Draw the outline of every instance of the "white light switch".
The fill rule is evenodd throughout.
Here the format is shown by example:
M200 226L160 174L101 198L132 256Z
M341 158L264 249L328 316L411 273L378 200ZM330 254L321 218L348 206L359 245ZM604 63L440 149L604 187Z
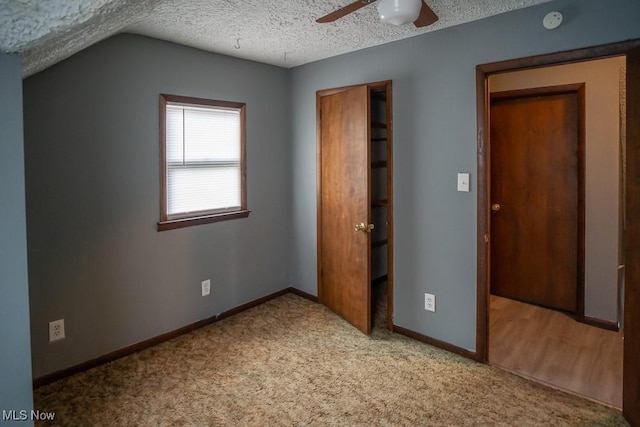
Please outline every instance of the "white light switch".
M470 180L469 173L458 173L457 186L457 191L462 192L469 192L470 190Z

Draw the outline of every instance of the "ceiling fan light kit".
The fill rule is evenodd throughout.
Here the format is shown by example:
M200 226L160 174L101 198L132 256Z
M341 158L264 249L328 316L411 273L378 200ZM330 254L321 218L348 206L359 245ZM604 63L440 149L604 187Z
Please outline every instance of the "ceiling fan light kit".
M438 21L438 17L430 7L426 4L424 0L379 0L377 6L380 21L386 23L399 26L413 22L414 26L418 28L429 26ZM321 24L332 22L375 2L375 0L356 0L356 1L317 19L316 22Z
M418 18L422 4L422 0L379 0L377 7L379 16L381 22L398 26L414 22Z

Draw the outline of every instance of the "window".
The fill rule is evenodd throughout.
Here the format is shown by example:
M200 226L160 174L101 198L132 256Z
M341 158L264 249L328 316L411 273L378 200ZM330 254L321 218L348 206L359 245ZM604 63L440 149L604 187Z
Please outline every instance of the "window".
M247 217L249 213L246 204L245 133L245 104L168 95L160 95L161 185L161 217L157 227L159 231L237 218Z

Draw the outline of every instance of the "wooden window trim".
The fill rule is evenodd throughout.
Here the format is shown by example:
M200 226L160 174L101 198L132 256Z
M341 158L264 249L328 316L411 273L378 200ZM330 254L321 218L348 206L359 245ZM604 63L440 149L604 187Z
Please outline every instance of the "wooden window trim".
M205 215L180 219L163 221L158 222L158 231L163 231L181 228L198 225L213 223L223 221L248 217L251 211L247 210L240 210L227 213Z
M246 104L237 102L216 100L165 94L159 94L160 116L159 124L160 146L160 220L157 224L157 231L163 231L192 226L248 217L251 211L247 209L246 148ZM239 209L231 211L219 212L209 212L181 218L169 218L167 211L167 177L166 148L166 108L168 103L181 104L189 106L206 106L237 109L240 113L240 172L241 204Z

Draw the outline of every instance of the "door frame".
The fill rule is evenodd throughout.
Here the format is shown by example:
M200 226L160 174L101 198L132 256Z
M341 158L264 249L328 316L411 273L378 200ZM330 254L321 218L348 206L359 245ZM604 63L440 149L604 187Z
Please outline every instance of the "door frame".
M476 356L478 360L486 363L488 358L489 250L489 162L489 98L488 77L493 74L600 59L609 57L626 55L634 49L640 49L640 39L626 41L554 53L478 65L476 69L477 152L478 193L477 204L477 297L476 320ZM640 189L640 173L635 165L640 164L640 138L628 119L627 125L625 187L625 202L626 230L623 236L626 256L624 317L634 322L625 321L625 330L637 325L640 318L640 306L629 302L640 302L640 258L637 254L640 240L640 200L635 200ZM626 339L624 343L623 378L623 414L629 419L637 417L636 401L637 391L631 377L638 374L636 366L627 364L627 358L639 344Z
M586 109L585 98L586 94L585 83L574 83L550 86L510 90L499 92L488 93L488 110L490 111L492 100L543 96L567 94L571 93L577 95L577 164L576 168L577 178L577 234L576 249L577 253L576 266L576 295L574 316L577 321L585 323L584 307L585 277L585 182L586 162L585 145ZM489 203L491 203L491 183L487 179ZM490 284L491 269L488 268L489 279L487 283L489 295L491 291ZM487 164L491 166L491 152L487 149ZM490 175L490 167L486 172ZM487 220L491 221L491 214ZM490 256L488 260L490 267Z
M393 326L393 227L393 121L392 86L392 80L384 80L375 82L321 90L316 91L316 194L317 226L316 230L317 244L317 294L320 302L323 298L323 292L321 272L322 268L322 242L321 235L322 214L321 197L322 193L321 136L321 104L320 99L325 96L336 94L355 87L367 86L370 97L372 91L379 92L385 92L387 105L386 111L387 129L387 145L386 149L387 161L387 198L388 202L387 211L387 329L392 330ZM367 145L370 151L370 140Z

